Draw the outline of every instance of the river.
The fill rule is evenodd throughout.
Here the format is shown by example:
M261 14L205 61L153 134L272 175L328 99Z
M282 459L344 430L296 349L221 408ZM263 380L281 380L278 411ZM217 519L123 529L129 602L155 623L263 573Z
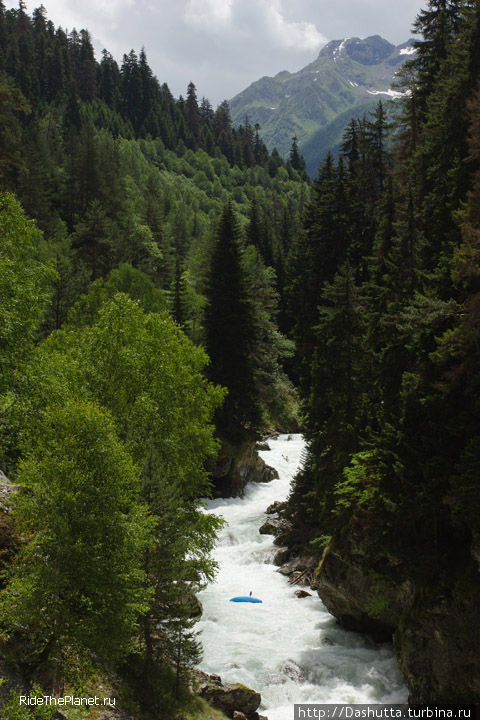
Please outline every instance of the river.
M248 484L244 498L219 499L208 502L208 511L221 515L228 522L220 534L215 554L220 569L216 579L199 596L205 610L199 624L204 652L201 669L221 676L223 681L242 683L260 692L263 698L259 712L268 716L269 720L292 720L294 703L387 703L406 702L408 694L391 646L374 644L366 637L341 629L314 592L311 597L300 599L294 595L296 590L272 563L275 548L272 536L259 535L258 530L265 520L265 508L274 501L287 499L292 478L299 467L304 446L301 435L283 436L269 440L270 451L259 452L266 463L277 469L280 478L267 484ZM264 604L232 603L228 599L237 595L248 595L251 590Z

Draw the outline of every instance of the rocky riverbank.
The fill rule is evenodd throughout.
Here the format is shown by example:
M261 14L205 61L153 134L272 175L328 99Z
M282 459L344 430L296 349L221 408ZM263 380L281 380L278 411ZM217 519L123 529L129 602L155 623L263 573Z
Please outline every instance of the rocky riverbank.
M285 515L285 504L266 509L269 516L262 530L276 536L275 543L281 540L283 546L274 558L282 561L279 572L289 576L290 582L307 585L316 591L330 613L347 629L367 634L379 642L393 641L398 661L409 688L410 703L468 703L480 700L480 657L478 652L480 619L480 553L479 536L473 533L469 557L451 573L448 583L436 586L412 578L407 563L386 551L371 551L382 520L367 512L355 514L347 526L331 540L321 557L304 551L294 543L295 532ZM277 516L270 515L273 509Z
M270 505L265 512L268 517L260 528L258 533L274 536L273 544L278 548L274 555L273 562L278 568L278 572L288 577L291 584L308 587L313 585L315 571L319 561L318 555L309 553L295 545L292 524L286 517L287 502L277 502ZM310 594L300 590L297 597L304 597Z
M258 455L258 444L254 441L247 441L237 444L223 441L216 462L210 469L214 487L213 494L215 498L243 497L246 485L251 482L268 482L278 477L277 471L267 465Z
M369 633L380 640L393 638L396 654L410 691L410 703L467 702L480 701L480 657L478 652L480 619L480 564L475 552L476 544L472 541L470 557L452 572L447 583L432 585L412 578L407 563L388 553L371 555L372 537L378 529L379 519L366 513L356 514L345 529L330 543L315 574L315 586L321 599L343 626Z

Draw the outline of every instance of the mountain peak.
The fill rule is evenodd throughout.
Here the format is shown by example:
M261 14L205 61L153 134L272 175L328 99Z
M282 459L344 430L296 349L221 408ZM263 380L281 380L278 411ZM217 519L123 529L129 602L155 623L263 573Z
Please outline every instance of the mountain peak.
M314 61L297 72L291 73L284 71L275 76L258 80L231 100L232 117L235 123L242 122L247 115L252 123L260 123L262 137L270 149L276 147L281 154L287 155L294 135L298 138L298 143L307 163L308 171L314 174L327 149L336 147L341 141L344 128L353 116L360 116L371 111L377 104L379 99L387 101L400 97L401 93L391 89L397 71L415 52L412 40L396 46L377 34L366 38L350 37L329 42Z
M329 57L334 60L338 60L341 58L348 58L364 65L375 65L385 61L397 49L394 45L378 35L374 35L363 39L357 37L347 38L340 40L334 40L330 42L320 51L319 58Z

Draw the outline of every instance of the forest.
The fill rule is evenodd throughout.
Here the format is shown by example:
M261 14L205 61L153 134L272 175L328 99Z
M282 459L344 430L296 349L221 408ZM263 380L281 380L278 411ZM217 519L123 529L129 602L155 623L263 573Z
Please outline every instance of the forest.
M381 564L380 586L387 589L406 577L415 589L415 604L394 637L399 648L408 622L442 597L458 615L457 640L478 627L480 474L480 4L475 0L430 0L415 22L416 49L396 80L403 100L349 122L338 157L328 154L311 183L294 137L288 159L266 149L257 124L233 126L226 100L214 110L192 83L178 100L152 73L144 50L126 53L120 66L106 49L98 62L87 30L66 32L49 21L42 6L29 15L22 0L16 10L0 9L0 474L8 493L0 498L0 700L6 720L53 720L54 709L18 706L22 686L37 694L88 693L111 686L129 712L140 718L204 718L189 689L189 672L201 658L195 595L216 576L211 554L222 520L204 512L203 499L215 490L210 468L223 447L257 440L272 430L303 430L309 449L286 506L293 546L322 557L360 521L366 533L365 573L376 573L386 554L396 562ZM478 701L478 661L465 651L464 667L432 692L434 701ZM378 595L364 611L374 620L382 613L384 599Z

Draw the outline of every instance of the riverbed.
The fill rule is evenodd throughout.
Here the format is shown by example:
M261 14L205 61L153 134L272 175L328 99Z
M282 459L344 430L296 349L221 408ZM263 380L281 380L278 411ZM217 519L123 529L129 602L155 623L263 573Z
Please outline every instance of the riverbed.
M267 484L251 484L247 486L244 498L219 499L208 502L208 511L222 516L227 524L220 533L215 553L219 568L216 580L199 595L204 611L199 625L204 652L201 669L221 676L223 681L242 683L262 693L262 705L259 712L268 716L269 720L292 720L294 703L389 703L406 702L408 694L391 645L378 645L361 635L341 629L312 590L312 596L300 599L295 596L295 589L273 564L274 546L272 536L259 535L259 528L266 519L265 510L273 501L287 499L291 482L300 464L305 445L301 435L282 436L268 441L271 450L259 452L266 463L277 469L280 478ZM248 595L250 591L264 602L257 604L229 602L230 597Z

